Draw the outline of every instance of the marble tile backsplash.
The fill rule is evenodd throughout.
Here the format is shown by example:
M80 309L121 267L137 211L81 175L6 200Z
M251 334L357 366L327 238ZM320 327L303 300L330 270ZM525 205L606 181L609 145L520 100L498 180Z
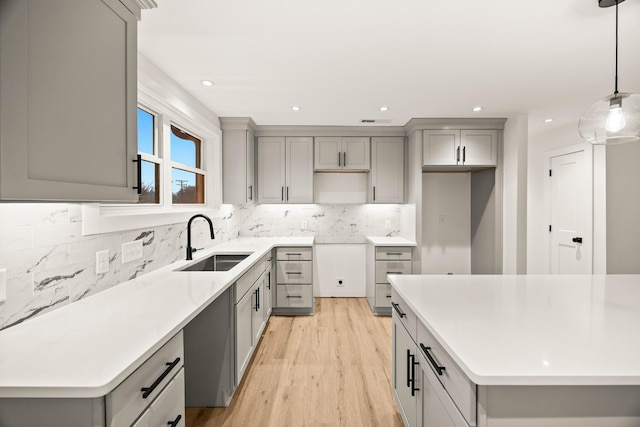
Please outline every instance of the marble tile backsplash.
M176 224L88 236L82 236L82 207L78 204L0 204L0 266L7 269L7 300L0 303L0 330L22 322L45 312L58 308L172 263L184 257L186 242L186 223ZM400 205L274 205L240 206L223 205L220 210L205 212L213 220L216 237L213 241L209 239L206 221L194 221L192 230L194 245L198 247L210 247L239 236L314 236L316 243L365 243L367 235L399 236ZM137 240L143 242L143 258L129 263L122 264L122 244ZM104 274L95 274L95 252L109 249L109 271ZM385 228L385 221L390 221L390 229ZM301 226L306 221L306 230Z

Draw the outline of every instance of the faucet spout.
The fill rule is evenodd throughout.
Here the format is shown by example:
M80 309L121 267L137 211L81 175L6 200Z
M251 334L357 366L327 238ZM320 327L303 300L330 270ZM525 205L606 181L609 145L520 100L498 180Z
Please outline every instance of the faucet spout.
M192 260L192 254L198 249L192 248L191 243L191 225L194 219L201 218L205 219L208 223L210 231L211 239L215 239L213 225L211 219L205 215L201 214L196 214L189 219L187 226L187 239L186 256L186 260Z

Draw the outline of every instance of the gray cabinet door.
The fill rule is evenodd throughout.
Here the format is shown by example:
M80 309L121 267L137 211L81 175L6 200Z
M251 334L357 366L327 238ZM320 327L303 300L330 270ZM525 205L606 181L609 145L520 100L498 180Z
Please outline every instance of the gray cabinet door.
M416 347L409 334L394 311L392 318L393 370L392 386L398 402L400 411L406 424L410 427L417 426L417 398L411 387L416 385L411 382L415 371L414 363L416 355Z
M258 137L258 187L259 185L258 200L259 203L275 203L280 204L285 202L285 137Z
M372 190L372 197L371 198L373 203L404 203L404 141L403 137L374 137L372 140L372 167L371 172Z
M118 0L7 0L0 3L0 91L3 95L0 99L0 198L4 200L94 201L137 202L136 182L137 176L135 160L137 153L137 17Z
M253 289L250 289L236 305L235 310L236 334L236 386L239 385L252 353L253 346L252 325L253 319L252 314L254 298Z
M313 137L286 137L286 190L285 199L287 203L313 203Z

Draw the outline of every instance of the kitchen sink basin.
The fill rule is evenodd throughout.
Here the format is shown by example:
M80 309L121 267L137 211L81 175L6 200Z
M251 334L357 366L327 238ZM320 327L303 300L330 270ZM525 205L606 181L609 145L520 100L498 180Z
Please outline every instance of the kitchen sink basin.
M182 268L176 271L228 271L230 270L246 258L252 254L250 253L236 253L232 254L214 254L197 262Z

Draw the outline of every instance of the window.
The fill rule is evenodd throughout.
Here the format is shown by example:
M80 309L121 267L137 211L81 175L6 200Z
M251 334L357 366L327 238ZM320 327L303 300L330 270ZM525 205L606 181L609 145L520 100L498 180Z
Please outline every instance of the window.
M172 124L170 138L172 169L171 167L172 190L172 203L177 204L204 204L205 171L202 168L202 140Z
M150 112L142 108L138 107L137 113L138 119L138 151L141 156L142 162L141 166L142 178L142 190L139 196L138 204L159 204L161 191L160 182L160 173L162 161L158 155L158 142L156 127L156 116Z

